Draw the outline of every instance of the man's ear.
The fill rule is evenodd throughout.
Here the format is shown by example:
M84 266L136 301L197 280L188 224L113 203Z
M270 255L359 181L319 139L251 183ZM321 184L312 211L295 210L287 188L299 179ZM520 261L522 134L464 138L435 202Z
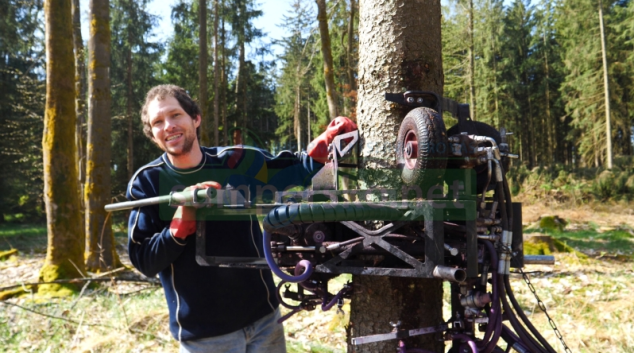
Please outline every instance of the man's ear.
M201 122L201 120L202 120L200 115L196 115L195 119L194 117L194 122L195 128L198 128L200 126Z

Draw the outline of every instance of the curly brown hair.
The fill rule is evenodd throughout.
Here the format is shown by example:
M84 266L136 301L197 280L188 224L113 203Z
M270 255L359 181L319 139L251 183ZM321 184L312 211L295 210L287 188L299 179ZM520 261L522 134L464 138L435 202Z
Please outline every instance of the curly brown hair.
M155 99L162 100L169 96L174 97L179 103L182 109L194 120L201 112L197 104L189 95L186 90L178 86L171 84L164 84L153 87L149 90L146 96L145 102L141 111L141 116L143 127L143 131L146 136L152 140L153 137L150 124L149 122L148 109L149 104ZM200 126L196 130L197 135L199 138L199 132Z

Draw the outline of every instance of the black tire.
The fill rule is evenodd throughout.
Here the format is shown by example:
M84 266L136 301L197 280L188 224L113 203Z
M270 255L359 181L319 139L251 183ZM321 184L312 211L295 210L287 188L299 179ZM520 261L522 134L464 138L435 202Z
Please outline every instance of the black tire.
M402 181L407 185L429 186L442 183L444 172L447 164L448 148L447 134L444 123L440 114L431 108L420 107L410 111L406 116L400 126L397 141L397 149L396 153L398 165L402 170L401 175ZM417 145L415 157L407 151L408 144L413 145L414 140Z
M492 126L482 122L474 121L469 122L475 130L475 134L493 138L499 146L502 140L500 132ZM487 172L487 165L479 165L474 168L476 173L477 185L477 193L479 194L483 192L488 179ZM456 124L447 131L447 136L459 135L460 131L458 124ZM501 163L505 174L508 170L510 163L510 159L507 157L502 157ZM450 159L447 167L451 169L460 169L460 163L454 162ZM491 143L484 143L484 147L490 147Z

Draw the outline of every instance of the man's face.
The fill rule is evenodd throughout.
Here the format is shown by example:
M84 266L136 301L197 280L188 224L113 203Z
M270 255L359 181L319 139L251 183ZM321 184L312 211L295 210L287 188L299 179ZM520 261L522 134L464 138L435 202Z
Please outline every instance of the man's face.
M201 120L199 115L193 119L184 111L177 100L174 97L168 96L161 100L156 98L148 105L148 115L154 142L163 150L169 154L176 157L187 155L197 143L196 129L200 124Z

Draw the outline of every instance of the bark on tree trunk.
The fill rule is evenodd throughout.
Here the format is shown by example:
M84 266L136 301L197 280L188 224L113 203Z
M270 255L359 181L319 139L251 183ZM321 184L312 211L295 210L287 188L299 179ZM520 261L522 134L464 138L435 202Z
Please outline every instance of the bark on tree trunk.
M354 76L354 68L352 55L354 42L353 38L354 36L354 22L356 10L356 5L355 0L350 0L350 8L348 24L347 35L346 59L347 63L347 75L349 87L347 94L347 101L350 102L346 105L346 109L350 108L350 111L346 111L344 112L350 116L354 116L355 107L350 107L356 102L353 98L353 91L356 91L356 82Z
M104 271L114 268L119 263L111 227L111 219L104 209L104 205L110 203L111 197L110 163L111 159L111 102L109 73L111 37L109 23L109 0L90 0L90 9L89 70L89 108L87 158L87 178L84 193L86 208L86 267L93 271Z
M208 133L209 128L207 102L208 101L207 82L208 49L207 46L207 0L199 0L199 98L199 105L201 113L200 138L201 144L204 146L209 146L210 144Z
M602 58L603 69L604 87L605 108L606 122L606 165L608 169L612 169L613 165L612 148L611 123L610 108L610 101L608 69L605 33L603 15L602 0L599 0L599 10L600 24L601 36Z
M81 220L80 196L78 192L78 172L76 160L76 147L74 141L76 119L75 104L75 69L73 51L73 36L71 0L50 0L45 2L45 11L46 35L45 39L47 80L43 138L42 142L43 156L44 199L47 217L48 244L45 263L40 272L40 280L47 282L63 278L78 278L84 269L83 257L84 243ZM44 285L39 287L39 292L60 291L64 288L75 289L74 285Z
M127 131L127 164L128 180L132 179L134 172L134 151L133 136L134 132L133 125L133 117L132 108L133 100L132 73L132 33L130 29L128 29L128 37L127 60L126 82L127 86L126 108L127 124L128 122Z
M473 19L474 15L473 0L469 0L469 20L468 24L469 46L468 52L469 56L469 83L470 105L470 115L472 120L477 121L476 113L477 115L476 106L475 79L475 68L474 27L474 23Z
M330 119L334 119L338 116L337 95L334 79L334 70L329 31L328 24L328 20L326 4L325 0L316 0L318 11L317 17L319 24L321 43L321 47L324 63L324 73L326 93L328 107L329 111Z
M408 90L429 90L443 95L443 75L441 49L441 8L439 0L410 1L406 0L382 1L365 0L359 3L359 56L357 120L362 138L361 155L361 169L366 170L379 167L396 169L395 147L398 130L406 111L384 100L384 93ZM349 336L355 337L388 332L393 329L388 322L403 321L401 328L410 329L439 325L442 320L442 282L434 279L413 279L390 277L352 276L356 284L351 306ZM441 352L444 346L435 335L422 335L406 340L407 348L422 347L431 351ZM397 341L393 340L357 346L348 346L348 352L391 352L397 349ZM387 180L366 180L365 188L386 185Z
M75 107L77 119L76 120L76 130L75 139L77 150L76 156L78 167L78 174L80 196L83 193L83 188L85 181L85 151L86 137L84 127L86 120L85 114L86 108L85 104L86 94L86 85L85 64L84 60L85 50L81 33L80 10L79 0L73 0L72 8L73 24L73 35L75 58L75 78L76 100ZM83 211L83 199L81 202Z
M222 60L221 61L220 73L221 79L220 90L221 102L220 100L221 108L220 107L223 123L223 141L224 145L228 145L228 126L226 106L227 104L226 96L227 88L227 82L225 66L226 53L225 48L225 42L226 44L225 36L226 30L225 32L224 9L224 0L221 0L221 9L223 9L223 13L221 16L221 50L222 48L221 56Z
M219 119L220 113L219 109L220 99L219 95L220 89L219 90L220 78L219 79L220 72L219 67L220 63L219 56L218 40L219 10L219 5L218 0L214 0L214 50L213 54L214 68L214 146L220 146L219 135Z
M246 114L244 110L246 97L246 79L245 56L245 35L246 35L243 21L247 18L246 9L246 5L244 1L240 1L236 6L240 25L236 29L236 38L237 42L236 44L239 49L238 58L238 65L236 77L235 94L236 98L235 103L235 113L236 121L235 119L236 126L246 129L247 128L246 119Z
M300 118L301 100L301 86L298 84L296 87L295 97L294 112L294 128L295 134L297 141L297 151L301 153L301 122Z

